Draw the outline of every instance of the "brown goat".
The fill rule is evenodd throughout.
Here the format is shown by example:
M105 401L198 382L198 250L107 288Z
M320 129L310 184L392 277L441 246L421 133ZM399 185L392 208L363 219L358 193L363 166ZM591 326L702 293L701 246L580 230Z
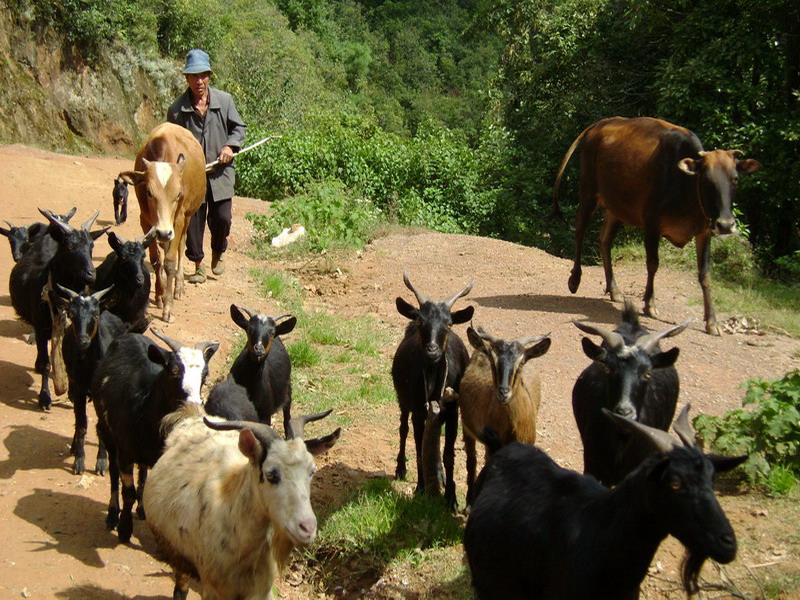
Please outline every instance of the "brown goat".
M478 328L468 327L467 334L469 341L475 350L461 382L458 401L461 412L464 445L467 458L467 506L472 504L476 465L476 439L484 427L490 427L498 433L502 446L515 441L533 444L536 438L536 420L540 404L541 386L538 374L523 373L523 367L528 360L544 355L549 349L552 340L547 335L522 339L510 342L495 337ZM487 447L486 452L487 461L491 453Z

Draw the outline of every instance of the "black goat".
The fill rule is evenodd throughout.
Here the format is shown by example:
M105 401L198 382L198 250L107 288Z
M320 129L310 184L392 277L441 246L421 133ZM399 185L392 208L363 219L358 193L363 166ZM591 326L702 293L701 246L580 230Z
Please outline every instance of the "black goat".
M110 311L131 325L131 332L143 333L148 327L147 311L151 286L150 274L145 265L146 250L156 238L154 227L144 236L134 241L125 241L113 232L108 233L108 238L112 251L97 268L97 275L95 289L103 289L114 286L107 304Z
M248 397L247 390L242 386L238 384L231 378L227 378L214 386L209 393L205 406L205 410L209 415L221 417L229 421L241 421L258 422L259 418L255 407Z
M128 184L120 176L114 179L114 185L112 193L115 221L115 225L120 225L127 220L128 192Z
M656 452L611 491L592 478L560 467L541 449L517 442L500 448L499 437L484 430L483 442L498 449L477 480L478 494L465 528L464 544L478 600L508 600L612 598L616 600L632 600L639 597L639 588L658 546L669 534L674 536L689 550L683 566L683 585L689 594L697 592L699 571L708 557L725 564L735 559L737 546L734 532L713 491L714 473L730 470L747 459L706 456L698 449L686 418L688 404L674 424L683 446L667 433L606 411L607 416L642 439L649 439Z
M108 449L111 492L106 523L109 529L117 528L120 542L128 542L132 534L132 507L137 498L137 490L133 480L133 467L136 463L140 469L138 497L140 507L147 467L153 466L163 451L164 441L160 428L162 418L179 407L182 402L200 403L200 390L208 372L208 361L220 345L215 342L198 343L193 349L154 331L155 335L169 346L170 350L163 349L147 337L129 332L118 337L111 343L92 380L91 395L98 417L98 436ZM119 498L119 480L121 476L123 504L120 515Z
M456 509L455 483L453 477L455 447L458 425L458 406L456 402L442 402L444 392L448 388L457 393L462 376L469 360L469 355L461 339L451 331L452 325L469 322L475 310L472 306L451 313L452 305L471 290L473 281L449 298L439 301L430 299L415 288L404 269L403 282L415 295L419 304L419 309L399 297L395 300L398 313L411 320L395 353L392 366L392 376L400 410L400 446L397 458L396 479L404 479L407 473L406 460L406 441L409 429L408 419L411 414L416 452L417 478L416 493L422 493L426 489L422 448L429 403L442 403L438 415L438 427L445 426L445 441L442 455L445 473L445 499L452 510Z
M296 317L289 315L283 315L272 318L232 304L229 309L232 320L245 331L247 338L246 344L232 365L229 377L246 389L248 397L256 409L259 421L270 425L273 414L282 408L285 432L291 418L292 391L291 386L291 362L285 347L279 336L287 334L293 330L297 321Z
M40 242L49 232L49 224L45 223L37 222L17 227L8 221L5 221L9 228L7 229L0 227L0 234L6 236L9 240L13 261L18 262L22 255L26 252L34 245ZM52 215L64 223L68 223L78 208L74 207L69 212L63 215L57 215Z
M92 232L88 231L99 213L95 213L79 230L60 221L52 212L39 209L50 222L50 237L54 243L49 242L35 245L19 259L11 271L9 288L12 304L17 314L25 321L33 326L37 347L35 369L42 377L41 389L39 395L39 408L49 411L52 401L49 388L50 362L48 347L53 328L51 309L55 301L47 291L43 297L48 281L68 288L81 290L95 281L95 271L91 256L94 240L105 233L106 229Z
M598 345L588 338L581 339L584 352L593 362L578 377L572 392L573 411L583 444L584 473L591 475L609 487L618 483L647 457L650 451L646 445L615 427L602 413L603 408L666 432L674 416L679 392L679 379L674 364L679 354L678 347L662 352L659 346L659 339L676 335L684 330L692 319L657 333L650 333L640 325L636 311L631 302L626 300L621 322L613 332L575 321L577 327L586 333L600 336L603 340L602 345Z
M75 420L75 430L70 452L75 456L73 468L75 474L83 473L85 466L85 457L84 444L88 426L86 406L93 375L99 363L114 338L126 332L128 325L116 316L103 308L111 287L91 294L80 294L57 284L57 291L67 297L56 294L60 308L65 314L65 330L62 342L62 352L69 383L68 396L73 405ZM105 447L101 441L99 445L96 470L99 475L104 474L107 460Z

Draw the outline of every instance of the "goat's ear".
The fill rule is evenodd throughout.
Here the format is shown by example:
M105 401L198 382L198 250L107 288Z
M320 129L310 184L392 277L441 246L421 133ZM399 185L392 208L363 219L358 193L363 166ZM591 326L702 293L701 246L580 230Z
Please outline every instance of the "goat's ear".
M231 303L230 310L230 314L233 321L237 325L244 330L247 330L249 319L237 305Z
M341 434L341 428L337 428L333 433L323 437L309 440L303 440L309 453L313 455L318 455L326 452L336 444Z
M4 236L8 237L11 235L11 231L8 229L7 229L0 227L0 234L4 235Z
M108 226L100 230L94 231L93 231L89 233L92 239L96 240L106 233L110 230L110 226Z
M474 312L474 306L469 306L456 312L451 314L452 322L455 324L462 324L472 320Z
M680 352L679 348L675 347L665 352L660 352L651 358L653 368L661 368L673 366L678 358Z
M712 454L707 454L705 455L712 464L716 473L728 472L746 461L749 457L746 455L735 457L729 457Z
M133 171L120 172L118 178L130 185L138 185L144 182L145 176L145 172Z
M220 344L217 342L206 342L197 346L201 351L203 356L206 363L208 363L211 358L215 353L218 349Z
M542 340L533 346L525 349L525 361L535 358L539 357L547 353L551 345L552 341L549 337Z
M113 232L108 233L108 241L111 248L115 251L119 251L122 247L123 243L121 239Z
M287 319L276 325L276 335L285 335L291 332L295 327L298 319L294 316L292 316Z
M240 431L238 446L241 453L246 457L256 464L260 463L264 450L262 445L250 429L245 428Z
M484 351L484 341L471 326L467 328L467 337L469 342L475 349L480 351Z
M606 358L607 353L604 349L589 338L583 337L581 341L583 350L587 357L594 361L601 361Z
M406 301L401 297L396 297L396 307L398 312L402 315L411 320L414 320L418 317L419 313L418 309Z
M170 358L171 352L163 349L157 345L153 344L148 345L148 358L153 362L160 365L165 366L168 364Z

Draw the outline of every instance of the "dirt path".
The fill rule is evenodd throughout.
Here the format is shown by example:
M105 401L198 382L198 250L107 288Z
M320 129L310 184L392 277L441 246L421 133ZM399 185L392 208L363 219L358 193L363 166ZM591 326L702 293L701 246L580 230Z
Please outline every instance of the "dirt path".
M0 598L51 598L113 600L169 598L172 586L168 570L152 556L155 544L143 523L136 522L132 544L121 547L103 525L109 484L103 478L73 476L68 452L73 426L71 406L61 397L47 414L37 411L38 376L32 371L36 348L25 343L29 328L15 317L6 288L0 294L0 505ZM395 311L394 297L414 298L402 284L403 265L417 287L436 298L449 295L475 277L475 288L461 303L476 306L475 323L502 337L514 338L551 332L553 342L551 352L534 362L544 375L544 399L539 428L541 446L564 466L581 469L580 444L571 411L570 394L573 381L588 362L580 349L581 334L570 321L581 318L612 329L619 317L619 308L604 298L601 269L586 268L580 294L570 296L565 289L570 263L537 250L495 240L464 236L435 234L393 235L377 239L366 251L340 264L341 273L333 277L299 271L310 292L307 301L342 316L370 314L402 331L406 320ZM718 414L740 405L740 383L750 377L777 378L798 365L798 341L770 333L764 336L726 335L715 339L703 333L699 287L691 274L662 270L656 281L663 321L642 318L644 324L655 331L694 315L695 320L688 330L664 346L679 345L682 397L692 402L693 412ZM0 218L18 225L41 219L37 207L63 212L77 205L76 224L85 221L95 209L100 209L99 225L112 224L111 188L114 175L132 165L132 160L65 156L16 145L0 147ZM265 211L264 203L248 199L236 199L228 272L200 286L188 285L186 298L175 303L175 322L168 325L156 319L152 326L186 343L213 339L221 342L220 352L212 361L211 378L217 378L238 328L230 321L228 306L233 302L271 314L274 307L258 293L249 271L259 264L244 254L251 234L244 213ZM751 566L776 560L791 561L798 573L797 547L787 549L779 534L788 528L781 515L761 514L756 500L727 497L722 501L745 543L738 561ZM373 472L393 473L397 416L388 415L385 428L361 429L355 421L328 459ZM624 292L639 298L644 286L644 267L618 268L618 279ZM127 240L140 235L137 205L133 200L127 223L115 230ZM281 585L283 598L301 599L318 597L302 582ZM658 555L666 571L674 570L681 550L673 542ZM12 264L9 250L0 248L0 278L7 282ZM424 598L424 580L413 582L406 595L369 597ZM94 467L95 435L91 426L87 447L88 467ZM98 261L110 250L104 237L94 247ZM774 543L761 538L775 531ZM463 475L463 455L456 462ZM662 597L663 592L654 591L647 597Z

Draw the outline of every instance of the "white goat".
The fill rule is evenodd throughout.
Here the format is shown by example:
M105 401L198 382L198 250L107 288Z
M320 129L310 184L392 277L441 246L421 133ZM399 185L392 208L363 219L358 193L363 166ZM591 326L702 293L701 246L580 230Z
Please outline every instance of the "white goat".
M200 579L203 600L272 600L273 582L294 547L309 545L316 536L317 521L310 503L310 483L315 470L312 454L322 453L334 445L342 430L315 440L301 440L304 423L322 418L331 412L292 419L286 441L265 424L240 421L228 422L206 416L201 407L188 404L164 419L164 429L169 430L164 454L154 467L145 488L144 501L148 525L154 534L163 557L175 570L173 598L183 600L187 597L189 576Z

